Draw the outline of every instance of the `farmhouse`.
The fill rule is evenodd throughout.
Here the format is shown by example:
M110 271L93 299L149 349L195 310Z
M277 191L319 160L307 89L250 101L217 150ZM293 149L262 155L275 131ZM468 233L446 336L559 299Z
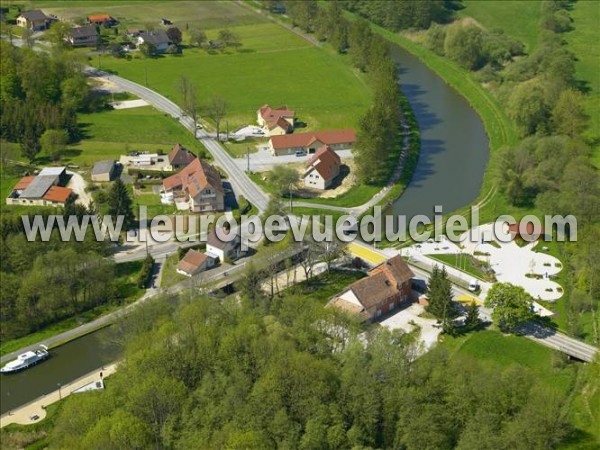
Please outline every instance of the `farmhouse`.
M237 259L242 255L241 246L241 239L239 229L235 231L235 235L230 238L232 239L221 240L214 229L209 234L207 239L206 254L218 261L223 262L227 259Z
M118 24L118 20L107 14L94 14L96 15L91 15L87 17L88 23L93 25L110 27Z
M72 190L63 186L66 184L68 178L65 167L43 168L37 176L27 176L22 178L13 188L6 200L7 205L48 206L64 206L71 196L74 195Z
M164 179L161 194L161 202L164 204L175 204L178 210L188 210L192 212L199 212L220 211L224 210L224 191L220 175L215 167L197 158L178 173Z
M88 26L83 26L71 28L65 39L68 42L74 47L81 47L88 46L95 47L98 43L99 39L99 35L97 30L95 26L91 25L86 25Z
M327 307L335 307L350 313L358 315L365 320L374 320L391 311L409 300L411 292L411 280L415 276L402 257L398 255L380 264L368 272L368 276L355 282L328 302Z
M95 182L108 182L112 180L114 174L115 168L115 162L112 160L106 160L102 161L99 161L95 163L91 171L91 180Z
M209 256L193 249L190 249L177 265L176 270L179 273L185 276L191 277L205 270L209 269L215 265L215 260Z
M189 151L179 144L175 144L175 145L169 153L167 157L168 163L169 164L165 165L163 170L168 171L176 171L182 169L192 162L196 157L193 153Z
M156 53L164 53L168 48L171 42L164 30L157 30L159 31L141 32L137 38L137 45L138 47L144 44L148 44L152 45L156 49Z
M295 112L287 108L287 106L281 106L277 108L273 108L266 104L257 110L257 123L266 131L268 131L270 136L279 135L283 135L292 132L294 128Z
M339 155L328 146L324 145L309 160L306 165L306 171L303 176L305 187L323 190L328 188L339 174L341 163Z
M334 151L346 149L350 149L356 141L355 133L353 129L347 129L343 130L332 130L275 136L270 137L269 147L273 156L291 155L298 151L302 151L307 153L312 154L325 145L329 146Z
M53 18L46 16L44 12L38 9L23 12L19 14L16 20L18 26L36 31L44 30L48 28L50 24L53 20Z

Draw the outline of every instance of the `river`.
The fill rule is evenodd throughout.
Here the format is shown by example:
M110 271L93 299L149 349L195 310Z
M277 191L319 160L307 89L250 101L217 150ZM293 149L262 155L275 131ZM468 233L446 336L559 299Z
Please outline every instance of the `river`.
M417 58L397 45L391 45L391 55L398 65L402 92L407 96L419 124L421 133L421 151L418 165L410 183L403 193L393 204L393 213L397 215L406 215L408 219L417 214L423 214L433 218L434 205L442 205L444 214L455 211L471 203L478 197L489 156L489 143L481 119L466 100Z
M8 375L4 374L0 375L0 415L57 389L59 384L64 385L92 371L118 359L121 353L119 348L115 343L111 342L112 334L110 326L72 341L62 346L50 350L50 358L43 362L20 373Z
M393 204L393 214L406 214L409 218L417 214L432 216L434 205L442 205L444 212L451 212L471 203L478 196L489 155L489 144L482 122L468 102L414 56L394 44L391 48L393 58L399 64L401 88L409 100L420 126L422 139L420 159L412 180L402 195ZM51 350L51 359L35 367L18 374L1 376L1 402L0 414L57 389L58 383L65 384L107 363L118 359L120 353L117 346L106 344L110 334L109 329L104 329Z

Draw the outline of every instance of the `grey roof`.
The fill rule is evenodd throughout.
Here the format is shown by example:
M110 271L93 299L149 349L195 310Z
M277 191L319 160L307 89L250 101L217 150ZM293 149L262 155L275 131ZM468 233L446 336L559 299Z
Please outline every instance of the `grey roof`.
M42 198L50 188L56 181L57 176L47 175L37 175L31 182L21 194L20 197L23 198L28 198L35 199Z
M156 46L161 44L170 43L170 40L165 31L161 30L157 30L159 31L145 32L140 33L139 37L142 38L145 43L148 43Z
M99 161L95 163L92 169L91 174L93 175L97 175L109 173L113 170L115 163L113 160L105 160L103 161Z
M233 240L225 241L220 239L217 234L214 228L209 233L207 239L207 245L210 245L219 249L224 250L229 246L237 247L239 244L239 238L238 240L239 232L239 228L235 231L237 235ZM228 234L226 231L222 232L226 235Z
M94 37L99 35L98 34L96 27L91 25L86 26L76 27L75 27L70 30L70 33L73 38Z
M25 11L20 13L20 15L28 20L32 21L36 21L50 19L50 18L44 14L42 10L37 9L35 10Z
M61 176L65 171L66 173L66 167L62 166L63 167L44 167L38 174L38 176Z

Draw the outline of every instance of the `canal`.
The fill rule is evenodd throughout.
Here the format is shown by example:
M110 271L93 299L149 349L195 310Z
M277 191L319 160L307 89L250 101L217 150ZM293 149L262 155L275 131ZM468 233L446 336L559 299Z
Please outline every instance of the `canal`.
M418 165L410 183L403 193L394 203L392 209L394 215L406 215L408 220L416 214L423 214L433 218L434 205L442 205L444 214L455 211L471 203L478 197L489 156L489 143L481 119L466 100L417 58L397 45L391 45L391 55L398 65L402 92L407 96L420 126L421 136L421 151Z
M478 197L485 169L489 156L489 144L482 122L468 102L414 56L394 44L391 48L393 58L399 64L401 88L409 100L419 123L422 138L420 159L412 180L402 195L393 203L393 214L405 214L409 218L417 214L432 216L434 205L442 205L444 212L451 212L471 203ZM101 366L119 358L120 351L117 345L110 343L110 329L106 328L51 350L50 359L35 367L18 374L1 376L1 402L0 414L57 389L59 383L63 385Z
M50 350L50 358L36 366L19 373L10 375L4 374L0 375L0 415L13 409L58 389L58 384L64 385L102 366L118 359L121 353L118 345L114 342L111 327L107 327L70 342L64 345Z

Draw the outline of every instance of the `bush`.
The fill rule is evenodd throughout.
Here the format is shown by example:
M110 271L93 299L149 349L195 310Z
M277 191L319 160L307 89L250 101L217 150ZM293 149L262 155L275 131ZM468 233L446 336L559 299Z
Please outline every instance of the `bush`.
M152 271L154 263L152 256L148 255L144 261L142 268L138 276L138 287L143 288L147 288L151 280Z

